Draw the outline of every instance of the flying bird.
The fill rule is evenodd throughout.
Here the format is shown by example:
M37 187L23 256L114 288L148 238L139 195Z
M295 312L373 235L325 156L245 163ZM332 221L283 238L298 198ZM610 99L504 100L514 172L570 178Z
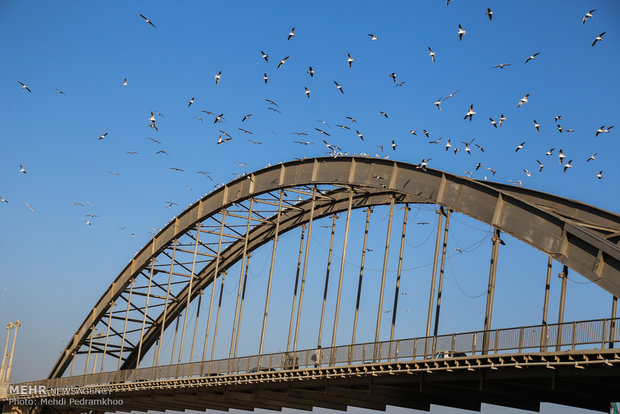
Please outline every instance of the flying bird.
M397 80L397 75L393 72L388 75L388 76L392 78L393 79L393 83L396 84Z
M223 118L223 114L224 116L223 112L222 114L217 115L214 120L214 124L218 123L219 121L220 123Z
M363 141L364 141L364 136L357 130L355 130L355 131L360 139Z
M368 37L369 35L371 41L379 40L378 39L378 37L373 34L368 34Z
M592 154L586 161L587 162L595 160L595 158L598 153L596 152Z
M604 36L606 32L603 32L597 36L593 42L592 45L593 47L598 41L602 41L603 39L603 34Z
M184 170L179 168L172 167L168 168L170 169L177 172L184 172Z
M193 97L189 100L188 105L189 108L195 101L195 98Z
M535 119L534 122L534 126L537 132L539 132L540 126L540 125Z
M437 62L435 61L435 57L436 53L432 51L430 47L427 47L429 51L429 55L432 59L433 63Z
M551 148L544 154L547 156L553 155L553 150L554 152L555 148Z
M387 113L383 112L384 111L379 111L380 114L386 118L389 118Z
M150 24L152 27L156 28L156 27L151 20L150 20L146 17L144 15L140 14L140 17L144 19L146 23Z
M597 177L599 180L603 178L602 177L603 172L601 169L597 175Z
M309 74L310 74L311 77L315 76L314 75L314 71L312 67L313 66L309 66L309 69L305 72Z
M288 56L286 57L280 61L277 67L278 70L287 60L288 60L290 56Z
M489 18L490 21L492 21L493 15L493 11L489 8L487 8L487 11L485 13Z
M218 85L221 78L221 73L222 73L220 70L219 72L215 77L216 86Z
M522 98L521 99L519 103L518 102L517 108L518 108L524 104L528 102L528 100L529 94L527 94Z
M344 92L342 86L335 81L333 81L339 91L343 94L344 94Z
M493 118L489 117L489 120L491 121L492 127L493 125L496 129L497 127L497 123L494 119L493 121Z
M582 25L589 19L593 17L593 15L592 15L596 10L597 9L593 9L589 11L585 14L585 15L582 20Z
M268 82L269 77L268 77L266 73L264 73L264 81L266 85Z
M23 165L20 164L20 171L18 171L24 174L26 174L27 173L23 166Z
M539 168L539 172L543 172L542 171L544 167L544 165L538 160L535 161L538 163Z
M55 90L57 90L59 94L64 95L66 96L67 94L63 91L61 89L55 88Z
M458 31L459 41L461 41L463 37L466 33L466 32L459 23L458 27Z
M503 115L505 114L501 114L500 117L499 126L501 127L503 123L507 118Z
M261 51L262 58L264 58L267 63L268 61L268 56L269 58L268 54L267 54L261 50L260 53Z
M105 139L105 138L108 134L108 132L105 132L105 133L99 136L98 140L102 140Z
M251 117L254 114L248 114L244 116L241 122L243 122Z
M508 63L502 63L504 64L499 64L492 67L492 68L496 68L503 69L507 66L508 66L512 65Z
M391 146L394 151L396 150L397 145L393 139L392 141Z
M469 109L464 118L464 120L468 118L469 118L470 122L471 122L474 115L476 115L476 113L473 109L473 104L471 104Z
M123 84L121 85L126 86L127 86L127 78L124 78Z
M530 56L525 60L525 63L527 63L531 60L535 60L536 56L540 54L540 52L537 52Z
M295 37L295 32L294 34L295 29L294 26L291 30L291 31L288 36L287 40L289 40L293 37Z
M573 166L572 167L571 162L574 160L569 160L567 164L564 165L563 173L564 171L565 173L568 168L572 168Z
M352 62L353 64L354 60L350 55L351 54L347 53L347 61L350 68L352 67Z
M304 86L305 90L305 93L308 99L309 97L310 99L310 95L311 91L307 89L309 88L305 87Z
M21 85L22 90L23 89L25 89L30 93L32 93L31 89L26 85L20 81L17 82Z
M611 128L615 127L613 125L608 127L606 127L603 125L597 130L595 136L597 136L601 133L609 133Z
M438 109L439 110L441 111L441 107L440 106L442 102L442 98L441 97L435 101L434 104Z

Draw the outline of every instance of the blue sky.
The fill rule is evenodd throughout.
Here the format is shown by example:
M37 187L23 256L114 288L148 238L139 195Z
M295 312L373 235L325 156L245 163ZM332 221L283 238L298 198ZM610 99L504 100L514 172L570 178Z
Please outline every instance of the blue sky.
M0 323L22 319L22 353L17 355L14 380L46 376L61 347L99 296L137 250L150 240L153 227L160 228L188 205L213 189L213 182L196 171L208 171L216 183L225 183L239 174L296 158L326 155L322 138L350 153L366 153L414 163L431 157L430 167L476 178L505 182L521 180L525 186L618 212L620 165L617 161L619 126L595 137L598 127L618 124L620 81L616 73L620 62L620 3L613 1L528 1L510 2L469 0L410 2L185 2L40 2L0 1L0 48L4 64L0 65L0 195L9 202L0 204ZM453 235L465 245L481 238L466 226L477 224L465 218ZM524 265L520 254L533 254L543 272L545 259L523 246L512 248L505 261ZM604 317L609 306L589 305L582 315ZM510 326L516 319L508 306L494 321ZM574 167L564 173L557 154L563 151ZM234 137L230 142L216 146L220 128ZM463 142L472 142L486 149L466 154ZM158 132L148 127L150 112L157 111ZM225 121L216 125L204 110L224 115ZM462 119L472 103L477 113L471 122ZM438 110L432 103L458 89ZM499 129L492 126L488 117L498 121L502 113L507 119ZM281 113L268 110L267 98L276 102ZM582 24L584 13L597 8L593 18ZM517 102L528 93L529 101L517 110ZM146 15L158 28L147 25L138 14ZM475 296L477 287L465 285L462 289ZM495 12L491 22L484 13L488 6ZM468 32L458 41L459 23ZM599 33L606 32L602 41L590 46ZM435 64L427 53L429 45L436 54ZM558 133L557 124L576 132ZM524 64L526 57L538 52L536 60ZM351 69L347 64L347 52L355 59ZM85 214L97 214L88 227ZM279 70L275 67L284 57L291 56ZM216 87L214 76L221 70L222 78ZM499 63L511 63L504 69L491 68ZM326 130L331 136L321 136L314 128ZM335 88L334 80L343 86L344 95ZM310 65L316 73L312 79L306 72ZM517 153L514 148L525 140L525 147ZM268 64L261 56L261 50L270 55ZM396 72L398 88L388 74ZM297 140L314 142L308 146L296 144ZM595 289L574 283L574 289ZM33 93L21 88L18 82L24 82ZM546 166L539 174L537 159ZM293 26L296 37L286 40ZM542 126L537 134L533 119ZM454 147L445 151L448 138ZM380 38L371 42L368 32ZM178 203L167 210L167 201ZM544 153L555 147L552 157ZM42 348L42 338L51 345ZM585 162L594 153L596 160Z

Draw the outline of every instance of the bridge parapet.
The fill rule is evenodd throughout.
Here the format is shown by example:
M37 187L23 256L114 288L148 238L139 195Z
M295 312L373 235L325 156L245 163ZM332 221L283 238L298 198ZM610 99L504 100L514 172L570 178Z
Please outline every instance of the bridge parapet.
M223 378L243 374L269 374L277 372L314 369L349 368L368 365L387 364L404 364L413 362L459 360L466 366L468 359L478 359L482 356L523 355L555 356L580 351L608 351L620 344L620 318L571 322L449 334L432 337L423 337L322 348L319 352L315 349L206 361L149 367L35 381L11 385L7 398L18 396L31 398L76 393L75 387L84 387L84 393L89 394L88 389L107 385L211 377ZM487 350L482 343L486 334L489 338ZM37 388L35 394L29 391ZM579 360L574 363L579 368ZM39 392L42 386L45 392ZM449 369L449 363L444 366Z

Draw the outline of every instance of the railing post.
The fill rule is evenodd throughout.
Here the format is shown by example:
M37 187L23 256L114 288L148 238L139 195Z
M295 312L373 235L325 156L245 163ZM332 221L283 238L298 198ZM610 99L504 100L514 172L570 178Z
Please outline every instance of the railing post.
M518 352L520 353L522 352L524 336L524 327L522 326L520 327L519 340L519 345Z
M365 359L366 353L366 344L363 344L362 351L362 363L365 363L366 357Z
M499 329L496 329L495 332L495 351L496 355L498 353L499 337Z
M573 322L572 337L572 350L575 350L576 338L576 321Z
M603 322L602 330L601 349L604 349L606 340L606 325L607 319L604 319Z
M451 350L453 356L455 349L455 344L456 334L453 333L452 335L451 342Z
M417 355L417 344L418 338L415 338L414 340L412 354L412 360L415 360ZM427 338L425 338L425 344L428 342Z

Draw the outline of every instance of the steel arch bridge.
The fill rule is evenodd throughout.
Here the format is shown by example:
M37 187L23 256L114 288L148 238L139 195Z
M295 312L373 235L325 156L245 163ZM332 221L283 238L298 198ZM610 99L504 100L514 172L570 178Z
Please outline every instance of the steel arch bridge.
M431 403L473 409L486 402L536 410L545 400L606 411L612 399L620 399L620 357L615 346L620 340L616 324L616 298L620 293L620 216L587 204L528 189L466 178L412 164L374 158L344 157L298 160L265 168L223 185L184 210L137 253L102 295L66 346L47 379L20 385L49 387L43 396L33 388L13 388L9 396L36 397L39 409L82 411L81 404L48 406L42 398L53 396L53 387L81 387L84 395L97 390L111 393L123 401L123 406L90 405L100 411L211 409L295 408L308 409L317 406L335 409L357 406L383 410L387 404L428 410ZM490 226L492 248L483 325L479 331L437 334L450 217L455 211ZM496 272L502 233L506 233L549 256L542 325L492 328ZM409 205L437 205L437 224L425 330L405 337L394 338ZM609 319L563 322L564 299L569 268L611 294L612 311ZM360 298L367 257L367 244L373 207L387 209L387 232L379 263L381 278L375 322L361 321L357 314L365 307ZM349 237L352 211L364 208L366 227L355 236L363 242L355 289L357 294L350 342L336 341ZM304 289L312 276L324 284L317 343L299 338ZM299 234L299 241L287 243L286 249L297 243L294 291L291 300L271 295L278 284L278 242L286 233ZM315 261L308 260L315 221L331 217L327 267L317 275ZM251 254L268 246L269 268L265 290L247 292ZM546 323L552 262L563 264L558 323ZM390 248L398 254L389 337L381 325L388 298L386 288ZM288 334L277 352L264 352L269 317L288 321ZM242 326L249 314L255 321L257 349L238 356ZM327 290L336 281L335 311L330 341L325 322ZM335 229L341 213L346 215L342 249L333 261ZM225 281L236 290L234 312L221 312ZM400 248L391 246L395 210L403 206ZM374 331L374 341L360 344L358 327ZM287 300L291 320L274 307ZM220 323L225 321L232 326L223 340ZM199 325L201 307L207 312L206 325ZM244 303L256 303L244 313ZM197 313L190 317L192 305Z

